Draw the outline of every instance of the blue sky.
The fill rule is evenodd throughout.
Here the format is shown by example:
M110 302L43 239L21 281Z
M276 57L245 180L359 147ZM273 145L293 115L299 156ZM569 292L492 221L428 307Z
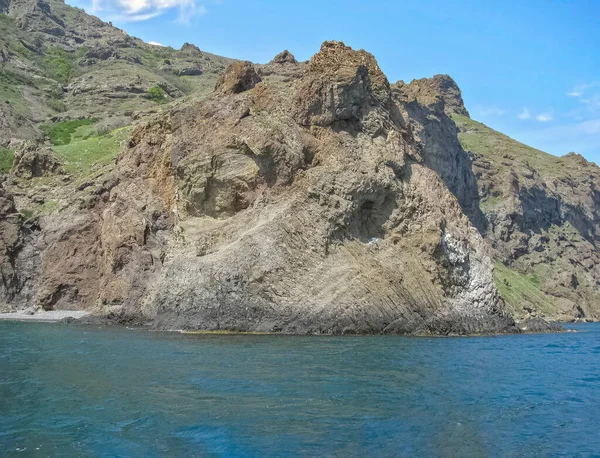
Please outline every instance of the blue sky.
M71 4L80 7L148 42L152 41L178 48L187 40L205 51L264 64L283 49L289 49L300 60L309 59L325 40L340 40L353 47L366 49L374 55L391 82L431 76L437 73L448 73L458 82L472 117L520 141L559 156L575 150L600 165L600 1L534 0L477 1L473 0L346 1L222 0L67 0Z

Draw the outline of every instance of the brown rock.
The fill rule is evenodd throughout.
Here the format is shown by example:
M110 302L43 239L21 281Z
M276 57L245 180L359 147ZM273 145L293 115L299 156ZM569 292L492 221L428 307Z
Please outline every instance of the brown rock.
M302 79L296 100L296 119L303 125L329 126L336 122L359 123L368 118L369 113L378 116L386 116L378 107L385 110L384 106L389 100L390 92L389 83L372 55L362 50L356 51L340 42L331 41L323 43L320 52L314 55L309 62L307 72ZM373 119L374 135L382 119Z
M25 142L15 153L13 166L11 171L13 175L24 178L29 178L53 175L62 174L66 173L61 163L51 149L40 145L34 142Z
M246 61L244 62L236 62L230 65L220 77L215 86L215 91L221 92L227 94L235 94L243 92L253 88L257 84L261 81L251 62Z
M464 105L461 92L455 81L449 75L436 75L432 78L426 78L415 80L408 85L401 81L395 84L396 87L401 89L406 96L408 100L415 99L422 105L430 107L434 107L450 116L454 113L462 115L470 116Z
M293 54L288 51L289 50L285 50L275 56L271 62L271 63L280 64L285 64L287 63L296 64L297 62Z

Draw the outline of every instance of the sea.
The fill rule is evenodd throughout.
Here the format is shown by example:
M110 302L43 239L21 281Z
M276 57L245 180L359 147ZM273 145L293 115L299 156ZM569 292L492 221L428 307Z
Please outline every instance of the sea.
M0 321L0 457L475 457L600 457L600 324L567 324L568 333L443 338L386 336L315 336L187 334L112 327Z

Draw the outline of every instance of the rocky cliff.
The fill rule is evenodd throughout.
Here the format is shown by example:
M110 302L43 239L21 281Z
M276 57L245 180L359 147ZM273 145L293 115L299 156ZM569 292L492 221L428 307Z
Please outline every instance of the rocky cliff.
M381 333L454 334L518 331L514 319L598 317L597 253L595 246L598 200L595 185L597 167L578 157L554 158L537 151L539 163L525 158L512 140L499 148L486 145L485 127L470 120L456 83L448 76L390 84L371 54L329 41L307 62L299 62L286 50L265 65L231 61L206 54L192 45L162 51L160 63L147 57L152 47L59 2L12 0L2 20L11 27L3 72L12 91L10 107L20 106L23 126L3 130L5 154L13 162L1 187L0 308L86 309L101 317L171 329L193 329L306 333ZM14 40L23 40L23 30L40 37L38 51L66 53L74 71L59 84L66 108L62 115L29 116L33 101L49 104L30 80L15 80L23 56L15 54ZM117 77L119 87L96 85L94 68ZM44 55L27 59L43 77L47 72ZM195 81L186 91L171 90L168 82ZM69 21L69 15L83 18L88 35ZM553 159L573 165L550 174ZM540 268L554 272L558 283L543 277ZM114 104L125 95L130 104Z

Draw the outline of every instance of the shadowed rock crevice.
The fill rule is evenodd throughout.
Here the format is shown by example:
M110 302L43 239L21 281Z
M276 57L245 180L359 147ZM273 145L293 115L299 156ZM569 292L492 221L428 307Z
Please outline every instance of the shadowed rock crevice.
M444 181L449 190L456 196L464 212L482 235L486 232L487 220L481 210L477 179L473 171L472 160L460 144L457 137L457 127L448 114L457 113L468 115L463 103L460 91L454 81L446 75L437 75L431 79L416 80L407 85L400 81L393 86L393 94L401 105L404 115L421 144L421 154L424 164L433 169Z

